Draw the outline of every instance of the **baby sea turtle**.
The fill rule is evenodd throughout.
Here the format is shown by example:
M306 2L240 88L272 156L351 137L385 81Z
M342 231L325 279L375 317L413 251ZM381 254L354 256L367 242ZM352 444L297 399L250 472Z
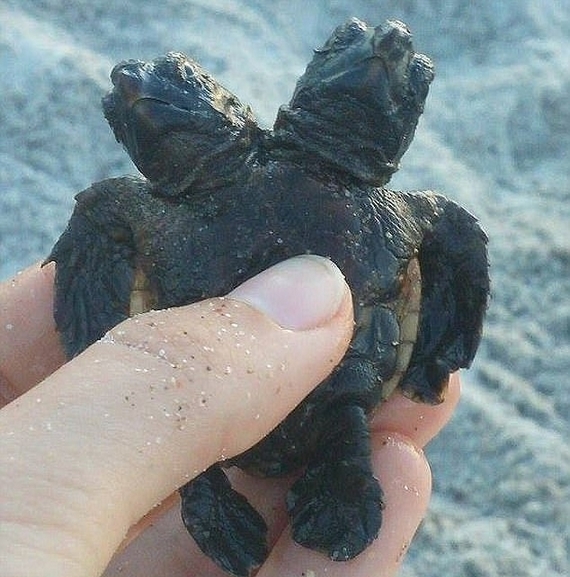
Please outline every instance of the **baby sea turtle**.
M397 387L414 400L433 404L442 401L450 372L470 364L478 347L489 290L486 238L475 218L458 205L435 192L396 192L384 188L411 142L434 73L430 59L413 51L410 32L403 23L391 20L375 28L353 18L337 28L322 48L318 49L296 87L290 103L280 108L272 131L259 128L251 111L192 60L179 53L170 53L151 62L125 61L112 70L113 91L103 99L104 113L114 133L145 178L127 176L105 180L80 193L71 220L46 261L56 261L55 319L69 358L77 354L116 324L141 310L176 306L225 293L270 265L294 255L313 253L330 257L344 273L353 292L356 325L351 345L342 362L272 433L247 452L207 470L181 489L183 521L201 549L229 573L246 576L267 556L265 521L240 494L233 490L221 466L235 465L258 475L279 476L302 471L286 497L294 541L341 561L355 557L376 538L381 525L383 493L371 469L368 419L373 409Z

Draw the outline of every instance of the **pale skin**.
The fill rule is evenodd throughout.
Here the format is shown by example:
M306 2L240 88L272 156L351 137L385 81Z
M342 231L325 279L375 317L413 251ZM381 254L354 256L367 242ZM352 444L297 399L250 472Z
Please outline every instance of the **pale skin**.
M225 297L167 311L147 313L124 323L71 362L66 363L52 319L53 266L29 268L14 279L0 285L0 391L4 406L0 412L0 571L4 577L120 577L213 577L226 575L200 553L180 522L176 488L213 463L247 449L271 430L340 360L350 339L353 324L351 295L338 270L320 258L299 258L269 270ZM283 500L290 480L254 479L232 470L233 484L249 498L269 523L270 555L257 574L264 577L339 576L394 577L427 507L431 488L431 473L422 449L448 421L459 398L459 380L453 376L445 402L434 407L417 404L396 394L380 407L372 422L374 468L385 492L384 523L379 537L365 552L350 562L339 563L291 542Z

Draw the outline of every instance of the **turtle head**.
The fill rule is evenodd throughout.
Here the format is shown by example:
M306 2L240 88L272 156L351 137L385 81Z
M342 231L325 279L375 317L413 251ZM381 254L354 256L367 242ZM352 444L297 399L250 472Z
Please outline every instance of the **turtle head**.
M290 103L280 109L274 128L275 136L280 146L290 146L312 154L361 180L376 186L385 184L398 168L400 159L410 144L434 75L432 63L428 57L414 52L410 32L404 23L389 20L375 29L354 18L336 29L322 48L317 49L305 72L298 82Z
M251 142L258 128L250 108L243 106L233 94L220 85L195 62L180 53L169 53L151 62L126 61L115 66L110 75L114 88L102 101L104 113L118 141L123 144L136 166L154 185L159 194L173 196L188 193L190 188L201 183L214 185L220 181L213 176L223 178L225 170L230 175L233 164L238 162L251 146Z

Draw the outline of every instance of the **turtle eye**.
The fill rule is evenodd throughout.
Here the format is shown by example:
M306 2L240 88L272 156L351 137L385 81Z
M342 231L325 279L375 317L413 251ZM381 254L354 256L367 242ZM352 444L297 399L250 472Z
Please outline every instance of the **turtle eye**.
M176 52L168 52L165 56L158 58L153 61L146 64L150 73L175 83L181 83L185 81L187 77L186 68L186 63L187 59L184 54Z

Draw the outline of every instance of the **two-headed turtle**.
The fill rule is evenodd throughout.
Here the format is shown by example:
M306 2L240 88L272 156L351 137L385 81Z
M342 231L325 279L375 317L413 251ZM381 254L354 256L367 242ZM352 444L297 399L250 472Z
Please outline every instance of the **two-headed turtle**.
M486 238L473 216L447 198L432 192L395 192L385 188L413 137L433 75L431 60L414 52L407 26L394 20L373 28L354 18L336 29L323 48L316 50L288 105L281 107L272 130L261 130L250 110L191 59L174 52L150 62L126 61L112 70L113 91L103 99L104 113L117 137L145 178L128 176L100 181L78 195L73 217L47 260L56 262L55 318L69 357L74 356L122 320L147 308L167 308L223 294L270 265L294 255L312 253L327 256L341 268L353 292L355 317L354 337L343 361L274 431L247 452L208 469L181 489L183 521L201 549L228 572L246 576L266 558L266 523L247 501L232 488L221 466L235 465L259 475L278 476L301 471L286 497L295 541L340 561L355 557L376 538L381 525L383 494L370 466L369 415L397 387L414 400L431 403L441 402L450 372L470 364L478 346L489 289Z

